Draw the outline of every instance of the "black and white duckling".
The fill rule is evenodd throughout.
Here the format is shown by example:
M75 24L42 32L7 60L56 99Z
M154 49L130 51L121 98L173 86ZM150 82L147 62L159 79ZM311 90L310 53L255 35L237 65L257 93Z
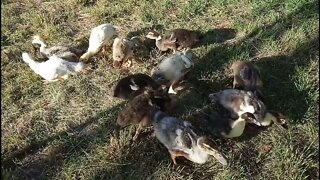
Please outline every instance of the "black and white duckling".
M233 81L233 88L240 88L247 91L251 91L257 93L260 99L261 97L262 99L262 92L261 92L263 85L263 81L262 83L260 72L257 66L254 65L249 62L241 61L237 61L232 64L230 69L233 71L234 80Z
M129 68L132 64L131 59L129 59L133 57L133 54L134 42L128 39L122 38L124 39L116 38L115 39L112 46L113 54L113 66L114 68L118 68L122 66L124 63L128 62L127 68L128 66Z
M126 127L127 126L131 124L138 124L138 129L137 127L136 132L133 138L134 140L138 140L137 139L144 128L152 124L152 118L151 114L154 108L159 109L163 111L166 111L171 105L171 100L167 92L166 92L162 90L155 91L151 89L147 88L144 92L144 93L139 95L132 99L124 109L118 114L117 123L120 128Z
M214 156L222 165L227 165L227 161L221 153L217 149L217 147L214 142L210 139L204 136L200 136L198 131L188 122L172 117L166 116L162 111L158 111L154 113L153 122L154 131L157 138L168 150L171 156L172 161L176 166L176 157L182 156L191 161L195 163L202 164L208 160L210 155Z
M148 32L147 36L146 34L146 38L152 39L156 40L156 44L155 42L157 48L161 51L168 51L170 49L175 51L177 49L177 45L176 42L172 41L173 40L163 38L158 32L152 31L150 32Z
M34 35L36 36L33 36L32 44L35 49L36 52L37 50L35 46L36 45L40 45L39 51L40 53L40 57L43 58L49 58L53 55L55 55L61 58L69 60L78 60L80 56L84 53L84 51L73 47L63 46L53 46L49 48L48 49L46 42L38 35Z
M107 45L111 45L115 36L117 36L117 31L115 26L105 23L107 24L102 24L98 26L91 29L91 33L89 39L89 46L86 53L83 54L80 58L80 59L85 60L89 59L89 58L98 53L103 46Z
M184 77L192 68L194 64L191 60L192 56L193 55L192 50L188 49L187 50L183 52L177 51L173 54L164 59L159 65L160 66L156 67L151 77L157 82L170 81L170 84L169 93L176 94L178 94L173 90L173 86L181 81Z
M238 119L234 120L227 118L223 117L216 112L211 112L207 114L203 114L203 119L208 123L205 123L211 127L209 128L213 131L210 133L212 133L218 136L222 136L226 138L233 138L238 137L242 135L244 131L246 123L254 121L255 118L254 118L253 114L249 113L244 113L240 115Z
M216 93L210 94L209 97L212 101L217 102L220 104L231 113L231 117L235 119L239 118L242 114L247 113L245 112L252 113L254 116L254 120L251 122L259 126L269 126L273 120L276 124L284 124L285 120L281 118L277 117L272 113L267 111L265 104L253 93L251 91L247 91L235 89L227 89Z
M192 48L195 44L199 42L202 35L201 34L201 33L195 31L184 29L174 29L167 32L164 37L165 37L166 40L167 38L171 41L176 43L177 47L177 50L180 50L188 48Z
M61 58L56 55L52 55L47 61L43 62L36 62L32 57L32 56L27 53L23 52L25 53L22 53L22 58L24 62L26 62L33 71L42 77L47 81L44 82L53 82L61 79L65 79L67 78L69 74L83 70L86 66L81 62L70 62L65 60Z
M161 86L157 83L148 75L140 73L136 73L136 74L129 75L119 80L116 85L112 88L112 96L124 99L131 99L140 94L144 92L146 87L147 87L153 88L151 89L156 90Z

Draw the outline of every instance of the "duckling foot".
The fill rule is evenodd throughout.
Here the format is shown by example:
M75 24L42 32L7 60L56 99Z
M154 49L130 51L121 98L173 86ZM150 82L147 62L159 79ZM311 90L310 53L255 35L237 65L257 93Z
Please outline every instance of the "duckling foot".
M274 122L277 124L282 125L283 125L287 123L287 117L285 117L282 113L276 112L275 114L274 112L276 119Z
M140 135L142 131L143 128L141 124L139 124L138 128L136 130L134 137L133 136L133 141L135 141L135 142L139 140L140 139Z
M55 79L49 80L42 80L44 84L47 84L61 80L63 80L67 78L60 77Z
M131 67L133 63L132 64L132 60L129 60L122 65L126 68L130 68Z
M173 160L174 165L177 165L176 158L177 157L182 156L188 159L189 159L188 156L188 154L182 151L178 150L170 150L169 152L171 156L172 162Z

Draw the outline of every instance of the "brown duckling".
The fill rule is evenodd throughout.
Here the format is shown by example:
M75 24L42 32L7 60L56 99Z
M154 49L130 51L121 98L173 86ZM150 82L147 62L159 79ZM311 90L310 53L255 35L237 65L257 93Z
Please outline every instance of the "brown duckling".
M177 46L175 42L171 40L163 38L158 32L152 31L150 32L146 35L146 38L152 39L156 40L156 44L157 48L161 51L168 51L170 49L174 51L177 49Z
M185 29L174 29L167 32L164 37L169 39L171 41L176 43L178 51L179 50L180 50L188 48L192 48L193 46L194 45L199 42L202 35L199 32Z
M162 110L160 111L165 111L170 108L171 102L171 100L167 92L163 90L159 90L155 91L149 88L147 88L144 92L144 93L139 95L132 99L126 107L118 114L117 123L120 128L121 128L125 127L131 124L138 124L138 129L137 127L136 132L132 140L136 140L143 129L148 126L152 124L152 119L151 115L155 108Z
M251 91L255 93L258 97L262 99L262 94L261 90L263 86L263 81L262 83L260 72L257 66L254 65L249 62L241 61L237 61L232 64L230 69L233 71L234 80L233 83L233 88L239 88L247 91Z
M145 87L150 87L155 90L156 90L161 86L157 83L148 75L140 73L136 73L136 74L129 75L119 80L112 90L112 96L124 99L131 99L140 94L145 90Z

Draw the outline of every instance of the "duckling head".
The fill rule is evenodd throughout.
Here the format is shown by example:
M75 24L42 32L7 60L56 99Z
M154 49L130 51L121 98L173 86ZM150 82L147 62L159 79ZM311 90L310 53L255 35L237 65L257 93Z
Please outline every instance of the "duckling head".
M159 33L155 31L151 31L147 33L149 34L146 35L146 38L158 40L162 39L161 38L161 37Z
M164 75L160 70L159 68L155 68L157 69L153 70L151 77L152 79L161 84L162 82L166 81L166 79Z
M42 46L46 46L46 45L44 41L39 35L34 35L36 36L33 36L32 44L40 44Z
M274 114L270 112L267 112L264 117L263 121L260 123L262 127L263 126L268 126L273 122L277 124L282 125L286 123L286 117L285 117L280 113L276 113Z
M144 93L149 95L150 99L149 98L149 103L151 106L156 108L162 111L166 111L171 105L171 99L169 95L164 89L160 88L156 90L152 89L153 88L146 87Z

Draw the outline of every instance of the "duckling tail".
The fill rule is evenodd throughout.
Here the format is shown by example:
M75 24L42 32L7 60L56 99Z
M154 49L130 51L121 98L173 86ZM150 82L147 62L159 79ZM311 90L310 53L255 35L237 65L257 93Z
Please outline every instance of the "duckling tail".
M227 165L227 161L224 157L219 151L214 148L216 146L213 141L206 137L200 137L197 142L198 146L207 153L215 157L221 164L226 165Z

